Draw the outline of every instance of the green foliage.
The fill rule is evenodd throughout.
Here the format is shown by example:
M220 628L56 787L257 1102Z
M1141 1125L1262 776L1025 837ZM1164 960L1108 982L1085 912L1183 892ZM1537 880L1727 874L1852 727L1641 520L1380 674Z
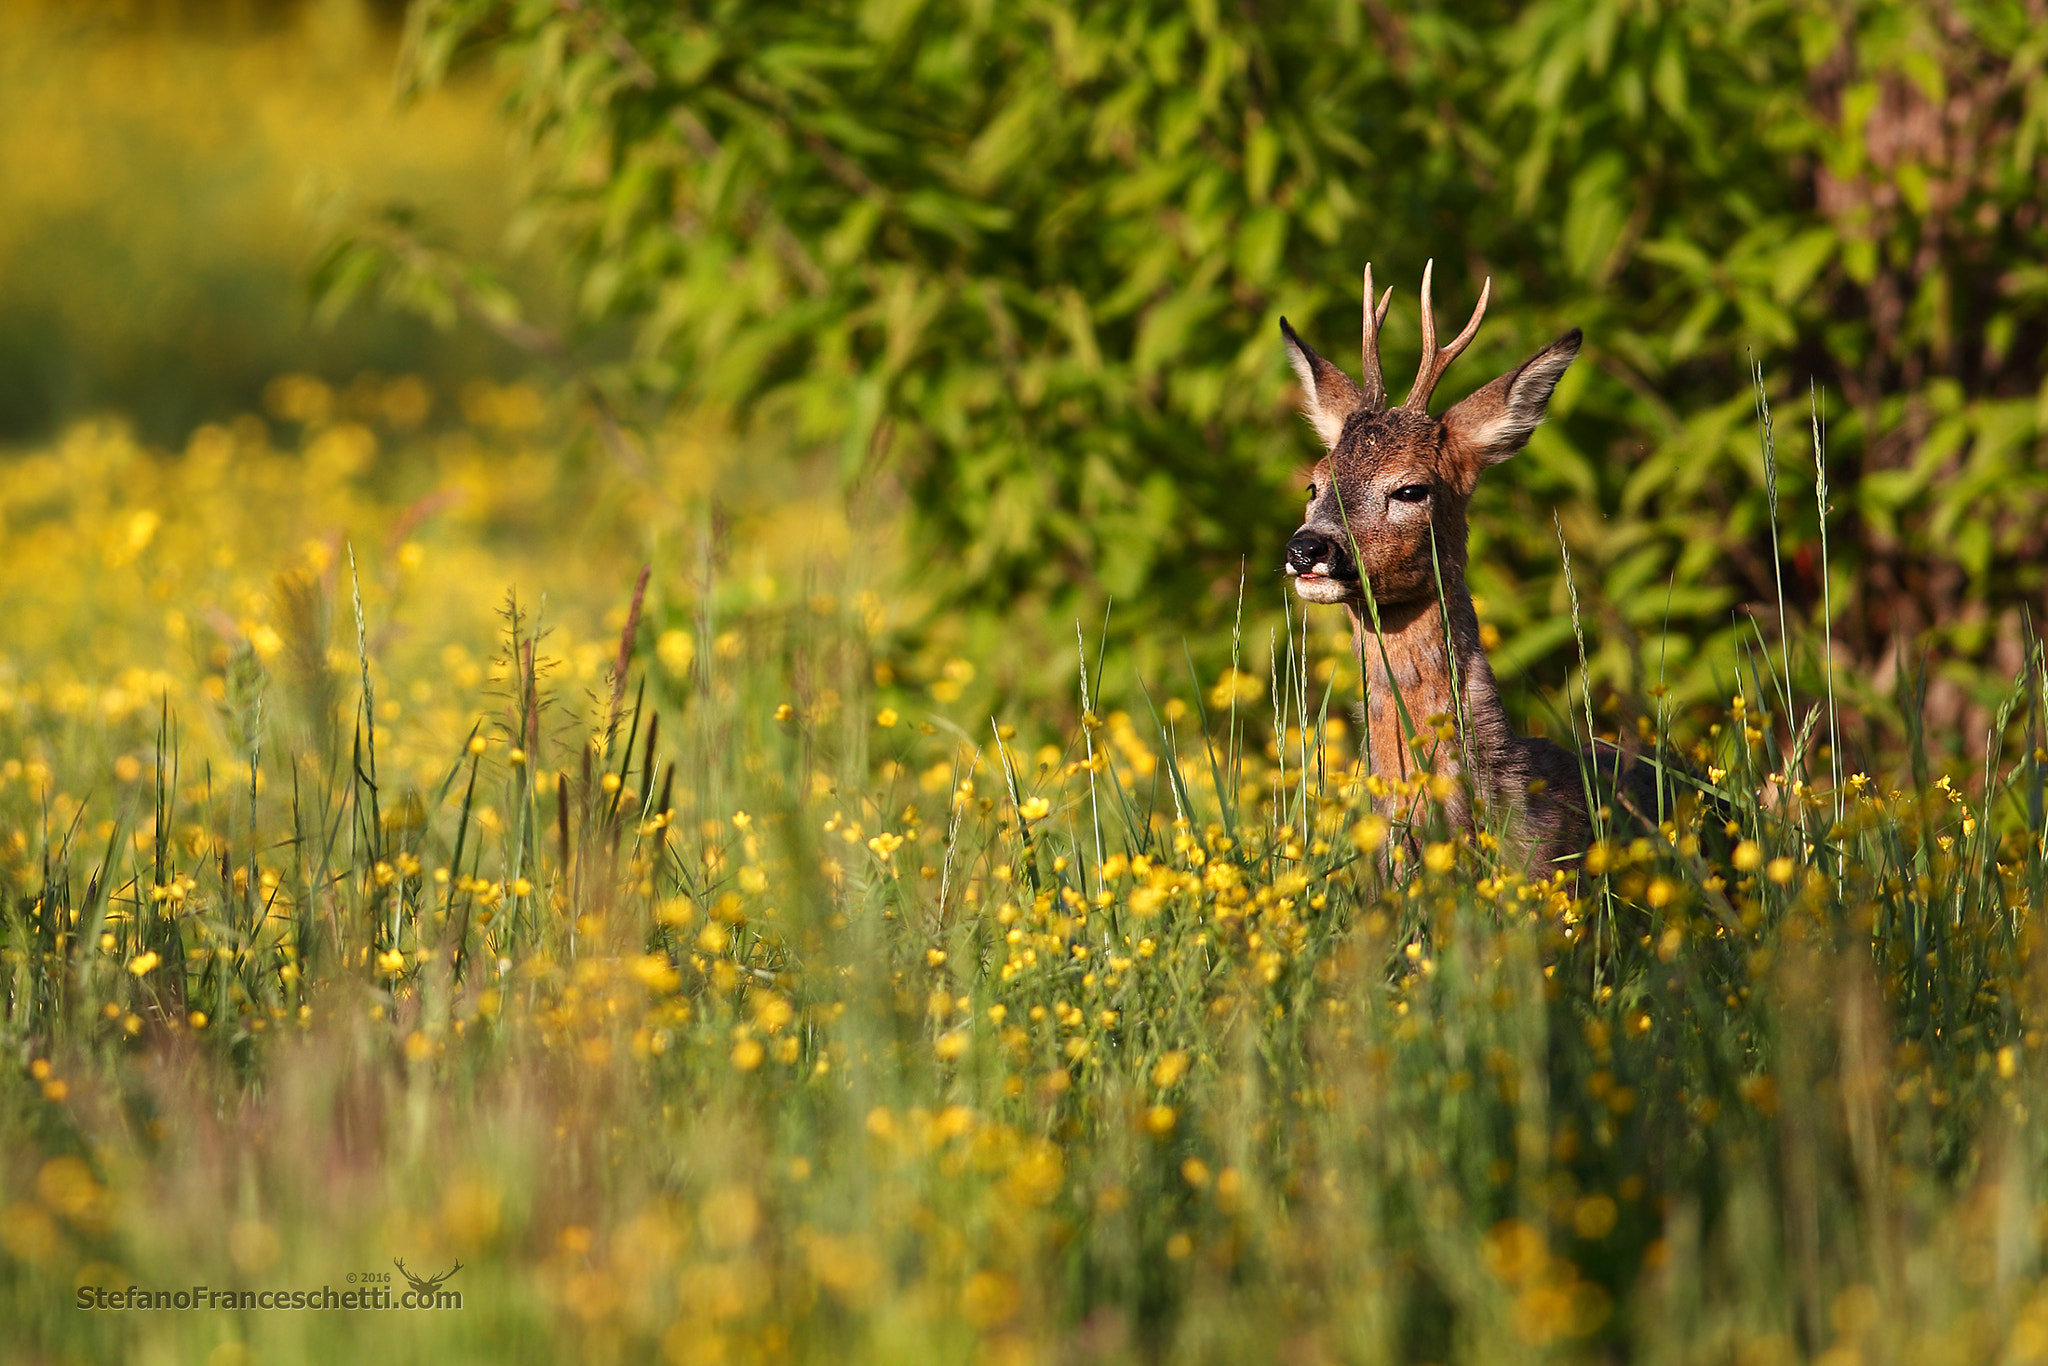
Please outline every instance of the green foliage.
M1820 385L1844 526L1835 535L1841 645L1871 663L1938 626L1965 660L2003 640L2002 668L2016 658L2017 623L1999 613L2043 582L2040 352L2048 310L2039 183L2048 97L2037 25L2016 2L1942 5L1451 3L1402 12L1335 1L1253 9L1202 4L663 4L428 0L414 15L414 74L436 79L470 51L494 52L536 160L533 209L564 236L583 318L631 324L634 380L651 392L744 406L767 431L835 448L847 477L884 469L907 490L940 597L983 605L1119 603L1188 627L1227 615L1241 563L1261 574L1296 516L1289 472L1314 454L1290 407L1275 325L1283 310L1328 354L1350 355L1362 264L1401 288L1384 349L1396 375L1417 341L1412 286L1433 256L1447 313L1467 307L1483 274L1496 280L1491 321L1445 395L1475 387L1573 324L1590 343L1528 453L1481 488L1474 579L1506 634L1509 669L1563 661L1552 507L1607 588L1617 628L1595 669L1617 681L1648 657L1697 695L1734 606L1773 598L1776 579L1749 411L1746 353L1761 361L1781 399ZM1817 514L1789 504L1787 590L1797 606L1822 595L1807 543Z

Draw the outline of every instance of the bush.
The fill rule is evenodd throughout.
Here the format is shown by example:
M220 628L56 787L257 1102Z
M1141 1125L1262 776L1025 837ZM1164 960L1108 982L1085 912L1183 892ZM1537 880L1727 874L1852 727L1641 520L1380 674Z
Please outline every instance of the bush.
M1850 10L1812 0L1773 5L1447 4L1405 14L1333 1L1255 10L1208 5L641 4L431 0L415 12L413 72L432 81L471 54L494 54L535 161L532 209L559 233L586 329L625 323L635 344L621 379L654 396L739 405L767 432L835 449L843 476L901 481L942 603L1097 610L1112 595L1130 620L1212 625L1227 616L1242 566L1261 575L1295 517L1289 471L1313 454L1290 409L1275 323L1283 310L1328 354L1349 351L1363 262L1402 287L1386 344L1393 372L1416 337L1411 285L1434 256L1446 311L1462 311L1486 274L1495 278L1493 320L1452 384L1475 387L1572 324L1590 344L1529 452L1480 494L1475 583L1505 635L1504 672L1563 663L1553 505L1615 604L1611 647L1596 671L1619 682L1646 656L1702 696L1732 608L1774 599L1779 577L1796 607L1820 605L1814 509L1792 501L1779 563L1751 421L1747 352L1802 411L1815 383L1839 507L1836 643L1868 667L1937 636L1961 681L1935 680L1932 721L1950 727L2018 663L2017 602L2042 587L2041 371L2048 235L2037 200L2048 95L2021 5L1916 3ZM358 286L402 264L365 237L336 255Z

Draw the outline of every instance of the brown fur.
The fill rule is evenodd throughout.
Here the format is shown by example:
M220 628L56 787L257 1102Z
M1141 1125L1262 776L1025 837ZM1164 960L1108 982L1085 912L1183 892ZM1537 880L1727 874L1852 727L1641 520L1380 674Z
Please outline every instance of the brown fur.
M1518 735L1508 721L1484 647L1466 581L1467 507L1481 470L1518 452L1543 414L1555 384L1580 347L1576 330L1435 418L1428 411L1429 396L1448 364L1468 344L1484 312L1485 294L1466 329L1441 351L1435 345L1428 270L1422 286L1424 352L1416 384L1401 407L1385 408L1376 337L1386 304L1373 308L1370 268L1365 277L1365 383L1358 384L1281 325L1304 390L1304 410L1330 450L1314 469L1307 518L1288 547L1288 569L1304 599L1345 607L1367 678L1365 758L1370 772L1392 782L1413 773L1417 763L1393 693L1417 730L1432 716L1451 717L1456 733L1435 748L1434 770L1459 782L1450 815L1468 829L1476 822L1467 790L1529 868L1539 872L1584 850L1590 836L1579 759L1550 741Z

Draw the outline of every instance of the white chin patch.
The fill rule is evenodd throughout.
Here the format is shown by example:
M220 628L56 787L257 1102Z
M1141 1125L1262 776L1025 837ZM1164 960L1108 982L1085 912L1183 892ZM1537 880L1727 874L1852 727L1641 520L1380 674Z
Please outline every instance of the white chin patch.
M1302 575L1295 578L1294 585L1299 596L1306 601L1324 604L1336 604L1344 601L1351 595L1348 582L1315 575Z

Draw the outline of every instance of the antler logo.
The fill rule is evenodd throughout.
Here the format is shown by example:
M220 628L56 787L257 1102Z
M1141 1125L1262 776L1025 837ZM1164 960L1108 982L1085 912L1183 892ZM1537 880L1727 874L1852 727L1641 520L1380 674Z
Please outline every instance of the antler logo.
M463 1264L458 1260L450 1271L439 1276L430 1278L415 1275L408 1270L401 1259L394 1259L394 1264L416 1293L423 1295L430 1295L462 1269Z

